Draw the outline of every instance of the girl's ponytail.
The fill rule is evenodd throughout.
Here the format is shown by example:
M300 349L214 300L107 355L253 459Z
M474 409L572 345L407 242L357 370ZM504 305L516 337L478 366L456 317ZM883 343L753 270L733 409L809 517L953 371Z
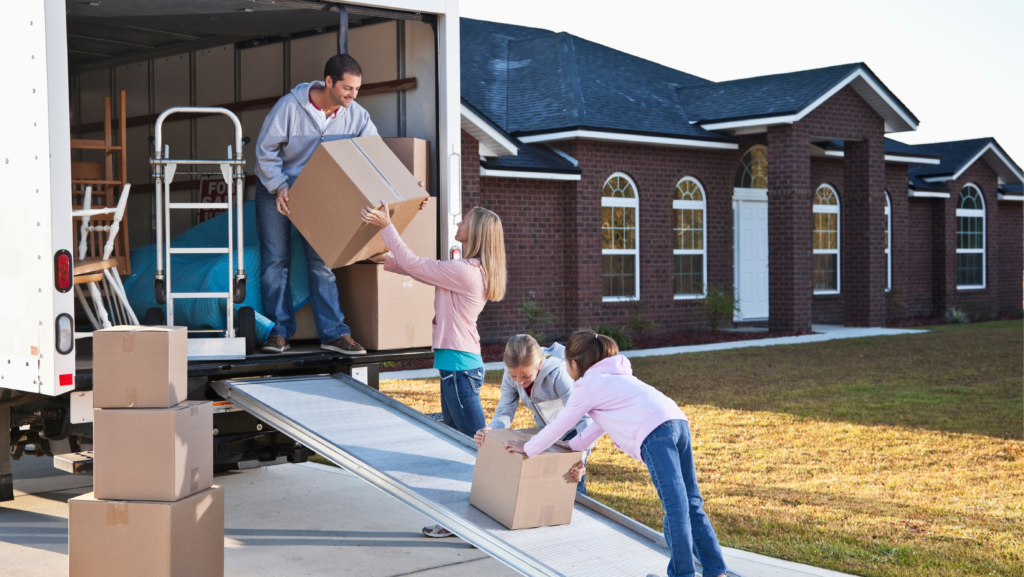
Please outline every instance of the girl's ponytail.
M600 335L589 329L576 330L569 338L565 348L565 356L566 362L572 361L576 363L579 376L583 376L593 365L602 360L619 354L618 344L608 336Z

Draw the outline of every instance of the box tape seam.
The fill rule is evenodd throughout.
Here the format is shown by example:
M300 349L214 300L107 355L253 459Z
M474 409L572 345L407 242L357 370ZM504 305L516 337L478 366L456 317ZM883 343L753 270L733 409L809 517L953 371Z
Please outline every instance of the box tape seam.
M116 526L129 525L129 520L128 503L124 501L119 501L117 502L112 502L107 504L107 515L106 524L109 526Z
M379 169L359 143L353 140L352 142L356 149L362 154L369 164L380 177L383 181L392 191L397 198L401 201L407 200L405 198Z

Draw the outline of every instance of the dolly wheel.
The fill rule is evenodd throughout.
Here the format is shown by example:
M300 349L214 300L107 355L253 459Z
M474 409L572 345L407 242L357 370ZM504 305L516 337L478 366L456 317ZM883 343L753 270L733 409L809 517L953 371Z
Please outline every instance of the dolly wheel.
M245 337L245 346L246 356L251 355L255 352L256 344L256 323L255 312L252 307L239 307L237 314L237 326L238 336Z
M147 310L142 324L145 326L162 326L166 325L165 315L163 309L154 307Z

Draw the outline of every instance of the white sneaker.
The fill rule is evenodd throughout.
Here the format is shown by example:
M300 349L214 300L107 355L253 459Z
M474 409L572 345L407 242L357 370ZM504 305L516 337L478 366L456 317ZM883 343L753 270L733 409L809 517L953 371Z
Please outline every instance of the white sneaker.
M421 530L425 536L433 538L443 538L456 536L445 528L439 525L435 525L432 527L425 527Z

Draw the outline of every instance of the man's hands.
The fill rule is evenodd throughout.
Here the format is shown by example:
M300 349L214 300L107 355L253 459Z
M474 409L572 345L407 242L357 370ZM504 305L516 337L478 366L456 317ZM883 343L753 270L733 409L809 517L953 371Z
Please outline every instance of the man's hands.
M474 441L478 449L481 448L487 434L493 430L491 427L486 427L477 431L474 436Z
M581 481L586 472L585 464L582 460L572 467L569 472L570 474L577 483Z
M361 214L362 220L369 224L373 224L382 228L385 228L391 224L391 222L388 205L384 203L381 209L375 209L372 207L367 207L361 210Z
M290 216L290 210L288 206L289 198L288 194L289 190L288 185L283 185L277 190L276 197L277 209L279 213L286 216Z

